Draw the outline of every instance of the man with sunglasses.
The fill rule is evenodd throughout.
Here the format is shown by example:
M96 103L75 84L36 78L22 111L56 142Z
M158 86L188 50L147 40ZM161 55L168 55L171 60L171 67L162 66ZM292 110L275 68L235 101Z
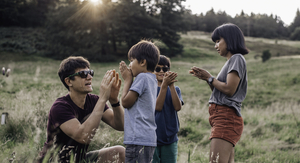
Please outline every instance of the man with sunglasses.
M82 57L69 57L61 62L58 74L63 84L69 91L67 95L59 98L55 101L50 110L47 128L47 139L38 159L39 162L56 162L56 158L60 162L119 162L117 163L125 162L125 148L122 146L115 146L94 151L88 152L87 151L89 144L94 136L101 121L101 120L109 125L113 128L119 131L124 131L124 112L119 103L118 96L121 85L121 80L115 70L111 70L107 71L101 83L99 96L91 94L89 93L93 91L92 84L92 80L94 75L94 71L90 69L90 63ZM106 105L107 99L111 103L112 109Z

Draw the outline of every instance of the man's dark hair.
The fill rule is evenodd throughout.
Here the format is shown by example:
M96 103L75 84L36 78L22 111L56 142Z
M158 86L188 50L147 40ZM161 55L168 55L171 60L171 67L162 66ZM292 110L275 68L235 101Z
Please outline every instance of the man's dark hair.
M143 40L139 42L131 47L128 53L128 59L137 59L137 60L140 64L140 61L145 59L147 63L147 70L153 72L159 60L160 52L158 48L155 44L151 42L146 40Z
M216 28L213 32L211 36L212 40L215 42L221 39L221 37L224 39L227 45L227 50L231 52L232 54L236 54L239 53L243 55L248 54L249 52L245 45L245 41L243 32L241 30L237 25L230 23L226 23Z
M158 65L161 65L166 66L170 68L171 64L170 61L170 59L164 55L160 55L160 59L159 60Z
M64 79L69 76L75 73L76 69L83 68L90 68L90 64L88 60L80 56L76 57L77 56L71 56L65 59L61 62L60 67L58 71L58 76L59 74L60 79L66 88L69 90L69 86L65 83ZM74 76L73 76L69 78L72 80L74 80Z

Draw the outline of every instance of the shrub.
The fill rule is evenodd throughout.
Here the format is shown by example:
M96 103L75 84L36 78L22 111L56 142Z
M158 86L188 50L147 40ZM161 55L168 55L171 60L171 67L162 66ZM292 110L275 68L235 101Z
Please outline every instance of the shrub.
M271 54L269 50L264 50L262 54L262 61L265 62L271 58Z
M27 134L26 133L26 129L24 127L24 122L13 121L9 121L3 128L3 129L0 134L0 138L3 140L10 140L14 142L21 142L21 143L28 138Z
M291 33L291 39L294 40L300 40L300 27L298 27L294 30L295 31Z

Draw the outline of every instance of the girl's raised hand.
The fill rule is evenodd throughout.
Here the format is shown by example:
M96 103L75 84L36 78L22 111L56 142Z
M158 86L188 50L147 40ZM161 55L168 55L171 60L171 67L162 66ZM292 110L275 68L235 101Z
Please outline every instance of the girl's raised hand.
M194 66L190 69L192 70L189 70L189 73L198 78L203 80L208 81L208 79L212 76L209 72L204 69L202 69Z

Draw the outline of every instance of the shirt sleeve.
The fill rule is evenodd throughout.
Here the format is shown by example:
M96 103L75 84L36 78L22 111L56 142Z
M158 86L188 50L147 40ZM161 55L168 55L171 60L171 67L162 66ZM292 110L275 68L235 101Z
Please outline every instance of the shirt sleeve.
M57 103L53 105L50 111L50 116L52 123L55 127L58 127L65 122L74 118L76 118L76 114L75 113L71 108L72 107L67 105L69 104L63 103Z
M143 92L144 88L144 87L146 80L145 82L145 77L143 73L140 73L135 79L132 84L130 88L130 91L134 91L138 93L139 95L140 97Z
M184 102L181 95L181 91L179 87L177 85L175 88L178 96L181 101L182 105L184 105Z
M244 76L246 68L245 66L246 66L245 60L244 60L243 56L235 54L230 60L228 67L228 72L226 73L229 73L233 71L236 71L238 74L239 78L242 78Z

